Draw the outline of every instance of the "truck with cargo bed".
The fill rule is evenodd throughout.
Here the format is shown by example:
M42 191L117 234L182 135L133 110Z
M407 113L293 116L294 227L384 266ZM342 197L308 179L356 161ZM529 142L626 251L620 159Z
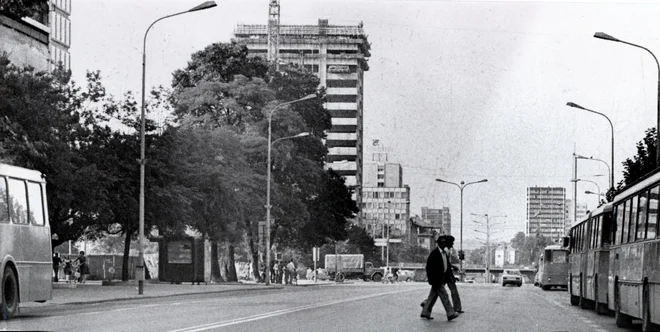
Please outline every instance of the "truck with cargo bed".
M363 254L327 254L325 257L325 268L330 278L336 281L342 281L346 279L362 279L366 281L372 280L377 282L381 281L384 274L384 269L380 268L375 268L371 262L365 262Z

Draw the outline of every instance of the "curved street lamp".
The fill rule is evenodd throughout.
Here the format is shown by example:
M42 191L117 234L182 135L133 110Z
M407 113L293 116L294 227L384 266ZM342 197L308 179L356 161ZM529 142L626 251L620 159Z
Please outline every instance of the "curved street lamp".
M591 159L600 161L604 163L608 166L608 170L610 174L610 188L613 188L614 184L614 174L613 176L614 170L614 132L613 125L610 119L604 114L581 106L572 102L568 102L567 105L571 107L576 108L583 110L600 115L606 118L610 125L611 129L611 168L606 162L599 159L592 158L587 158L582 156L576 155L576 158L581 159Z
M271 150L274 143L272 140L272 117L276 110L277 110L281 107L295 103L311 99L316 98L317 94L311 94L299 99L279 104L269 111L268 116L268 142L267 165L267 180L266 215L266 230L264 235L266 238L266 257L265 278L266 285L270 285L270 265L271 261L270 256L270 238L271 234L270 229L271 223L270 219L271 211L270 197L271 177ZM308 136L310 133L302 133L297 135L281 138L274 141L276 142L283 139Z
M660 64L656 56L647 48L640 45L635 44L621 40L602 32L597 32L593 35L596 38L616 42L618 42L629 45L639 48L643 49L652 55L656 63L658 71L658 81L657 104L657 110L656 133L657 137L660 137L660 74ZM656 167L660 166L660 144L656 144ZM614 167L613 163L611 167Z
M459 244L460 248L459 249L462 253L463 249L462 247L463 231L463 189L467 186L473 184L479 183L483 183L488 181L487 179L483 179L478 181L466 183L462 180L459 184L443 180L438 178L436 181L451 184L457 186L460 190L460 200L461 198L460 205L461 212L460 227L460 240ZM463 260L459 261L460 266L459 266L462 271L463 267ZM465 280L462 272L460 276L461 281Z
M218 5L213 1L207 1L199 5L188 10L165 16L158 19L151 23L145 33L143 41L142 68L141 122L140 127L140 182L139 205L139 243L138 247L139 253L138 262L135 273L138 281L138 294L143 295L145 273L144 268L144 250L143 246L144 238L144 225L145 203L144 191L145 183L145 166L146 162L145 153L145 87L146 65L146 42L148 33L154 24L164 19L183 14L208 9Z

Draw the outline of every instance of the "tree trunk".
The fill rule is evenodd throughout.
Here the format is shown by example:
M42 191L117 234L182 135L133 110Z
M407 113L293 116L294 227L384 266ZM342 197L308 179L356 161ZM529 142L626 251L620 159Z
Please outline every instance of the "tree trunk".
M259 257L257 249L255 248L254 237L254 233L251 226L251 222L248 220L246 220L248 240L248 246L250 251L250 255L252 258L252 266L253 276L255 280L260 281L259 261Z
M127 227L127 231L125 232L124 253L122 261L122 281L128 281L129 279L129 263L130 255L129 257L131 240L132 231L131 229Z
M218 242L214 240L214 241L211 242L211 280L214 282L218 282L222 281L222 276L221 276L219 260L218 250Z
M226 280L229 282L236 282L238 281L237 272L235 266L235 249L234 247L231 243L228 247L228 255L227 264L225 265L227 270L226 273Z

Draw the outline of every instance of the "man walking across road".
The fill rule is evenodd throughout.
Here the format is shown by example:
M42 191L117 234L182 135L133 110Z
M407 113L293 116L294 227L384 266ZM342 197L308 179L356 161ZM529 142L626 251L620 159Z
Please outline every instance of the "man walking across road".
M452 303L456 313L463 313L461 302L456 283L457 278L454 276L452 271L458 271L459 273L463 273L456 266L452 264L452 258L457 258L451 254L451 250L453 246L455 239L452 235L446 235L445 248L443 248L449 258L450 270L451 277L448 280L447 285L451 293Z
M420 317L427 319L434 319L431 316L432 309L438 297L442 303L447 315L447 319L450 321L458 317L449 299L445 286L451 278L453 282L453 275L451 271L451 265L448 254L442 249L447 247L446 242L447 238L441 235L437 240L437 246L430 254L427 260L426 270L428 281L431 287L428 297L423 303L423 308Z

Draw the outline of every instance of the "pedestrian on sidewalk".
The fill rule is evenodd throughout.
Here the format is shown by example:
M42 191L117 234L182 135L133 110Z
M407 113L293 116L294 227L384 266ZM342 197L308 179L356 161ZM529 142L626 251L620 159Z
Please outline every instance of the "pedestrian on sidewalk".
M420 317L431 320L432 309L438 297L440 298L448 318L449 322L459 316L454 310L445 286L453 276L451 272L451 265L448 254L442 249L448 245L444 242L448 241L445 236L441 234L436 241L437 246L430 254L427 260L426 267L426 271L429 283L431 287L428 297L422 304L423 308Z
M64 259L64 269L65 279L66 283L70 283L72 280L73 269L72 264L72 260L68 257Z
M74 262L76 261L79 263L78 270L79 268L80 277L79 282L84 283L85 283L90 273L90 270L86 260L85 252L81 250L79 255Z
M293 259L291 259L289 263L287 265L287 269L289 276L288 280L287 281L288 284L293 284L294 278L294 277L296 274L296 267ZM297 276L296 279L296 284L297 282Z
M59 271L62 261L60 257L59 252L54 252L53 255L53 259L52 257L54 276L53 281L56 282L60 281L59 280Z

